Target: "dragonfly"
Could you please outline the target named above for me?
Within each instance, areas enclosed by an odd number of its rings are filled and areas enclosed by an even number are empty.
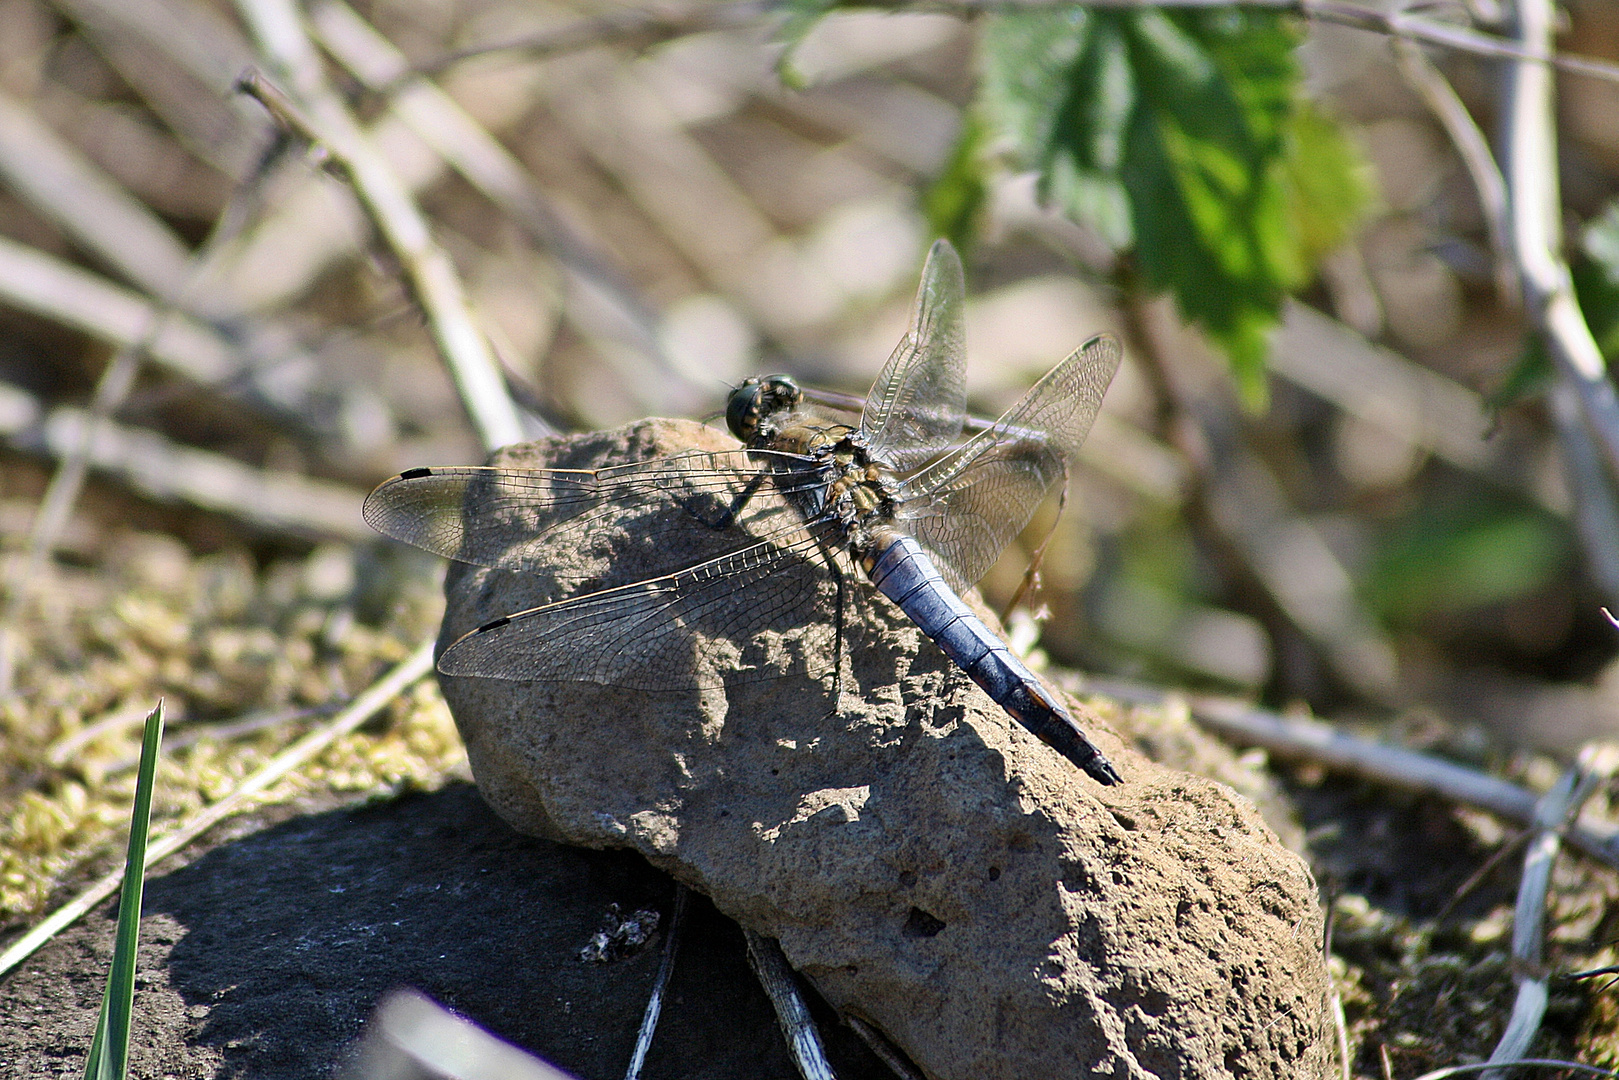
[[[1117,784],[1121,777],[1056,695],[960,597],[983,576],[1053,488],[1067,479],[1069,460],[1087,436],[1122,355],[1108,335],[1092,337],[1039,380],[996,422],[969,429],[965,386],[964,279],[959,256],[940,239],[925,262],[909,330],[880,371],[856,423],[842,422],[814,408],[812,395],[784,374],[747,379],[727,397],[726,424],[742,446],[733,450],[694,450],[601,468],[434,467],[408,470],[380,485],[364,502],[364,520],[389,537],[473,566],[523,573],[556,565],[558,550],[590,547],[608,526],[631,516],[667,565],[647,577],[604,586],[587,578],[558,585],[562,595],[480,626],[453,642],[438,658],[442,674],[533,682],[586,682],[651,691],[683,689],[736,679],[783,677],[780,665],[747,663],[793,632],[834,623],[830,649],[824,636],[807,638],[805,674],[841,670],[846,579],[858,575],[894,604],[1011,717],[1100,784]],[[727,642],[731,650],[718,664],[693,655],[693,642]]]

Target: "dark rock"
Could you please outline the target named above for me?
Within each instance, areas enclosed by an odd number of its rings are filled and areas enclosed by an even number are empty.
[[[493,815],[469,784],[441,790],[362,807],[313,812],[221,842],[219,836],[188,865],[152,877],[146,888],[132,1035],[131,1076],[311,1080],[334,1076],[354,1056],[356,1039],[381,998],[395,987],[412,987],[583,1080],[622,1078],[660,956],[663,935],[607,964],[581,961],[579,953],[617,910],[669,912],[673,883],[632,853],[582,850],[516,834]],[[704,901],[689,904],[677,965],[644,1075],[665,1080],[788,1080],[796,1075],[780,1038],[771,1005],[749,970],[741,931]],[[58,937],[0,984],[0,1076],[53,1077],[82,1073],[111,957],[116,905],[111,901]],[[889,1073],[828,1010],[821,1028],[841,1080],[889,1080]],[[232,824],[238,834],[264,822]]]
[[[1102,789],[1024,731],[956,670],[908,620],[848,571],[843,697],[835,698],[833,679],[792,676],[657,693],[583,683],[530,683],[447,677],[442,680],[485,798],[518,829],[579,845],[631,848],[702,892],[743,925],[780,940],[787,957],[837,1009],[875,1024],[937,1080],[1045,1077],[1311,1078],[1332,1071],[1316,887],[1302,861],[1279,843],[1248,802],[1221,785],[1144,761],[1077,702],[1074,714],[1124,774],[1123,786]],[[722,534],[687,522],[673,540],[659,542],[647,513],[599,516],[588,542],[556,549],[554,566],[523,575],[459,566],[451,571],[442,645],[485,622],[580,590],[634,581],[720,550]],[[506,449],[497,465],[589,468],[693,448],[734,448],[719,432],[692,423],[652,420],[621,430]],[[790,673],[827,639],[811,626],[744,657],[740,642],[703,639],[700,626],[690,644],[693,665],[714,653]],[[831,613],[835,593],[825,585],[822,610]]]

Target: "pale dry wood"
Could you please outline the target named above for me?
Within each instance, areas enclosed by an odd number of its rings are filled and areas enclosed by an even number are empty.
[[[630,348],[660,368],[660,378],[684,379],[665,359],[659,337],[660,315],[631,281],[558,213],[524,165],[442,89],[422,79],[404,81],[410,70],[406,57],[340,0],[326,0],[311,7],[310,22],[323,47],[367,87],[375,91],[391,90],[390,107],[417,135],[543,249],[549,252],[570,278],[571,294],[563,313],[586,338],[605,338]]]
[[[362,541],[372,537],[357,514],[364,492],[291,473],[257,469],[225,456],[180,445],[152,432],[103,420],[96,424],[85,410],[63,407],[51,411],[40,426],[17,433],[11,440],[19,449],[63,458],[85,445],[87,467],[111,476],[145,496],[163,502],[179,501],[231,517],[261,531],[314,539]]]
[[[154,296],[173,296],[187,277],[190,255],[188,247],[150,209],[130,195],[41,122],[23,103],[0,91],[0,178],[62,231],[133,284]]]
[[[1351,576],[1314,525],[1295,510],[1270,468],[1230,431],[1211,436],[1216,462],[1208,473],[1207,500],[1210,513],[1222,531],[1243,554],[1247,564],[1291,620],[1321,650],[1337,677],[1373,700],[1392,700],[1398,693],[1398,669],[1393,647],[1360,605]]]
[[[1534,832],[1527,849],[1514,912],[1512,950],[1518,984],[1514,1007],[1488,1063],[1502,1067],[1526,1054],[1541,1024],[1549,998],[1548,976],[1543,963],[1544,920],[1552,869],[1562,844],[1562,835],[1589,797],[1610,781],[1619,765],[1619,747],[1593,745],[1582,750],[1574,766],[1566,771],[1555,786],[1536,803],[1532,824]],[[1484,1073],[1485,1080],[1502,1080],[1505,1069]]]
[[[1435,795],[1484,810],[1506,820],[1526,825],[1532,821],[1538,801],[1535,794],[1513,783],[1437,757],[1352,736],[1320,721],[1282,716],[1235,699],[1201,695],[1185,695],[1191,715],[1201,726],[1238,745],[1254,745],[1287,758],[1301,759],[1409,790]],[[1581,852],[1610,866],[1619,867],[1619,824],[1587,817],[1568,828],[1567,840]],[[1161,706],[1171,696],[1169,691],[1139,683],[1110,679],[1087,679],[1083,689],[1127,703]]]
[[[1504,118],[1503,172],[1510,193],[1512,250],[1529,309],[1557,365],[1559,376],[1576,390],[1584,425],[1568,434],[1569,438],[1591,437],[1606,461],[1609,485],[1619,480],[1619,400],[1600,351],[1574,295],[1570,271],[1562,252],[1562,208],[1559,188],[1553,72],[1546,64],[1527,60],[1505,65],[1502,107]],[[1556,21],[1551,0],[1517,0],[1511,32],[1526,55],[1544,57],[1551,52]]]
[[[1509,308],[1515,308],[1521,300],[1521,290],[1510,249],[1510,213],[1505,182],[1486,138],[1449,82],[1418,45],[1408,40],[1396,39],[1391,42],[1399,67],[1408,84],[1418,91],[1447,134],[1470,174],[1486,224],[1493,258],[1498,299]]]
[[[750,964],[774,1006],[780,1027],[795,1065],[804,1080],[836,1080],[817,1030],[796,984],[792,970],[776,940],[744,927]]]
[[[1465,386],[1371,342],[1341,322],[1298,301],[1285,303],[1270,357],[1271,370],[1352,415],[1383,428],[1471,473],[1487,469],[1491,457],[1486,435],[1492,422],[1481,396]]]
[[[1295,12],[1305,17],[1355,28],[1385,36],[1496,59],[1517,60],[1605,81],[1619,82],[1619,64],[1583,55],[1557,52],[1547,43],[1538,46],[1469,27],[1427,18],[1413,13],[1424,5],[1398,4],[1391,9],[1347,0],[1234,0],[1169,0],[1087,0],[1086,6],[1100,9],[1253,7]],[[1068,0],[925,0],[924,9],[968,16],[999,11],[1022,11],[1069,7]]]
[[[665,931],[665,938],[659,964],[643,1015],[630,1063],[625,1074],[626,1080],[640,1080],[642,1070],[660,1019],[665,994],[670,981],[684,923],[684,917],[690,890],[684,884],[677,884],[671,912]]]
[[[196,0],[52,0],[53,5],[76,23],[108,63],[126,80],[191,152],[229,176],[239,176],[250,169],[269,130],[255,107],[229,92],[233,81],[251,61],[251,52],[239,29],[216,9]]]
[[[1575,379],[1564,377],[1554,381],[1546,396],[1559,449],[1573,517],[1587,568],[1611,604],[1619,595],[1619,493],[1615,486],[1615,475],[1607,469],[1597,441],[1588,432]]]
[[[465,1078],[469,1080],[577,1080],[572,1076],[512,1046],[412,989],[393,990],[382,1002],[367,1026],[355,1056],[353,1071],[344,1073],[358,1080],[426,1080],[430,1078]]]
[[[432,238],[430,229],[406,188],[370,142],[335,92],[327,84],[297,9],[287,0],[239,0],[240,8],[264,55],[306,117],[310,129],[301,133],[326,149],[342,164],[379,234],[400,263],[482,443],[489,449],[523,440],[526,433],[485,338],[475,324],[453,262]]]
[[[777,0],[730,0],[683,9],[665,7],[616,10],[520,36],[466,47],[412,66],[411,76],[436,76],[465,61],[508,52],[519,53],[530,59],[542,59],[597,46],[626,44],[641,48],[695,33],[755,23],[779,10]]]
[[[587,152],[624,187],[636,204],[717,291],[738,301],[752,320],[772,334],[792,330],[791,309],[782,298],[810,287],[796,270],[792,245],[777,238],[776,230],[748,196],[691,135],[655,88],[611,52],[592,50],[555,60],[556,83],[548,89],[546,104]]]
[[[81,331],[105,343],[122,348],[138,343],[157,314],[156,307],[142,296],[120,287],[97,274],[0,236],[0,302]],[[152,337],[147,353],[158,365],[201,386],[219,386],[232,378],[242,369],[233,345],[211,328],[186,316],[170,315]]]
[[[210,290],[230,299],[234,314],[255,315],[287,306],[305,293],[330,267],[363,251],[372,236],[365,215],[351,191],[325,173],[314,172],[287,190],[241,242],[230,260],[221,266]],[[421,193],[446,176],[446,160],[427,146],[402,117],[391,111],[363,129],[367,141],[376,148],[407,192]],[[484,127],[497,131],[527,110],[528,88],[538,77],[538,68],[528,64],[506,71],[508,93],[484,99],[480,114]],[[456,87],[447,87],[453,99]]]

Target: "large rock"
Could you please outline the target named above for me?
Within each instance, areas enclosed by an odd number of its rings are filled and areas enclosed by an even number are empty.
[[[784,678],[654,694],[580,682],[548,684],[447,677],[442,680],[484,797],[517,829],[584,846],[633,848],[706,895],[739,923],[780,940],[788,958],[836,1008],[874,1023],[936,1080],[1085,1076],[1299,1080],[1331,1072],[1320,920],[1312,877],[1243,800],[1221,785],[1144,761],[1084,707],[1074,712],[1124,775],[1123,786],[1102,789],[1015,724],[857,575],[849,579],[843,696],[834,702],[833,679]],[[457,566],[448,577],[443,645],[479,624],[590,585],[609,586],[669,569],[670,543],[653,542],[645,514],[603,518],[589,543],[555,551],[555,569],[523,575]],[[713,428],[655,419],[626,429],[505,449],[495,465],[588,468],[689,449],[735,447]],[[692,529],[678,539],[679,558],[694,558]]]

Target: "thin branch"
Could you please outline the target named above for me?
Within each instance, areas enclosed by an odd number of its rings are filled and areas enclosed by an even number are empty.
[[[160,320],[153,305],[141,295],[121,287],[95,273],[0,236],[0,303],[72,327],[119,349],[139,343],[154,323],[159,326],[145,349],[150,358],[173,373],[199,385],[217,385],[228,381],[241,369],[230,342],[210,328],[183,315]]]
[[[1534,834],[1527,851],[1514,914],[1512,953],[1517,969],[1518,986],[1514,1008],[1488,1063],[1500,1065],[1519,1059],[1528,1050],[1538,1030],[1548,1002],[1548,983],[1543,963],[1543,944],[1545,909],[1554,862],[1561,847],[1561,833],[1578,813],[1582,804],[1619,769],[1619,749],[1608,747],[1588,747],[1535,807]],[[1485,1080],[1500,1080],[1505,1071],[1485,1072]]]
[[[1406,80],[1422,97],[1445,130],[1471,177],[1487,227],[1498,296],[1509,309],[1516,307],[1523,298],[1510,248],[1510,212],[1505,182],[1486,138],[1449,82],[1421,49],[1407,38],[1392,41],[1395,57]]]
[[[780,1026],[795,1064],[803,1080],[836,1080],[813,1020],[794,980],[792,971],[778,943],[773,939],[744,927],[749,961],[774,1006]]]
[[[574,286],[565,313],[588,338],[610,338],[659,363],[669,377],[686,379],[665,357],[659,335],[661,316],[644,295],[556,210],[527,168],[444,91],[423,79],[412,80],[407,59],[342,0],[324,0],[310,8],[310,23],[322,46],[369,90],[390,94],[392,110],[428,145],[556,260]]]
[[[1526,293],[1527,306],[1557,364],[1560,377],[1571,383],[1577,392],[1586,425],[1603,454],[1612,477],[1619,478],[1619,404],[1603,358],[1575,298],[1570,272],[1561,250],[1562,225],[1551,70],[1541,63],[1522,62],[1509,65],[1505,74],[1502,111],[1505,118],[1504,160],[1512,213],[1512,249]],[[1517,0],[1513,27],[1523,53],[1533,58],[1549,51],[1555,26],[1551,0]]]
[[[429,227],[409,193],[326,82],[297,10],[289,0],[239,0],[238,6],[270,64],[284,81],[295,108],[284,108],[263,78],[248,72],[239,85],[271,109],[281,123],[324,150],[343,168],[385,243],[403,268],[480,438],[489,450],[524,439],[524,429],[485,340],[470,314],[462,285],[447,254],[433,241]]]
[[[1561,377],[1554,381],[1547,395],[1553,430],[1556,436],[1570,500],[1573,520],[1584,555],[1587,569],[1609,603],[1619,602],[1619,505],[1609,471],[1604,468],[1604,460],[1583,419],[1579,392],[1573,378]]]
[[[1160,404],[1156,434],[1180,453],[1186,465],[1182,507],[1193,534],[1215,560],[1217,571],[1242,608],[1263,624],[1279,662],[1273,678],[1292,694],[1318,692],[1327,671],[1343,686],[1374,700],[1388,701],[1398,694],[1397,664],[1393,649],[1361,608],[1349,576],[1318,530],[1295,511],[1270,468],[1250,449],[1229,417],[1183,386],[1184,380],[1166,359],[1139,303],[1128,303],[1122,308],[1134,353]]]
[[[1619,82],[1619,64],[1577,54],[1529,49],[1514,41],[1467,27],[1444,23],[1346,0],[1087,0],[1084,6],[1097,9],[1254,7],[1295,13],[1308,18],[1490,58],[1532,61],[1601,80]],[[437,74],[465,60],[504,52],[519,53],[530,59],[541,59],[596,46],[628,43],[648,46],[690,34],[746,24],[791,9],[782,0],[738,0],[732,3],[687,9],[661,9],[593,17],[533,35],[467,48],[415,66],[414,74]],[[969,17],[986,14],[1073,7],[1071,0],[897,0],[891,3],[872,0],[865,3],[847,3],[841,7],[919,10]]]
[[[901,1080],[926,1080],[920,1072],[902,1051],[895,1046],[882,1032],[858,1016],[850,1014],[845,1017],[845,1021],[875,1055]]]
[[[1414,1080],[1449,1080],[1453,1077],[1463,1076],[1503,1067],[1556,1069],[1591,1076],[1610,1078],[1619,1078],[1619,1073],[1598,1067],[1575,1062],[1552,1059],[1532,1059],[1527,1058],[1497,1063],[1487,1062],[1446,1067],[1423,1074]]]
[[[326,724],[304,736],[269,761],[228,795],[185,821],[148,845],[145,867],[148,871],[220,822],[255,805],[257,796],[284,776],[315,758],[336,740],[354,731],[391,702],[399,693],[432,670],[434,642],[429,640],[364,692]],[[123,878],[121,870],[101,878],[71,902],[56,911],[0,955],[0,978],[11,971],[57,934],[117,891]]]
[[[396,85],[412,77],[437,75],[466,60],[502,53],[518,53],[527,59],[543,59],[583,49],[613,44],[635,44],[646,47],[691,34],[747,25],[785,8],[779,0],[731,0],[733,2],[680,9],[671,7],[627,10],[579,20],[554,29],[493,43],[468,47],[416,65],[394,77]]]
[[[354,1069],[343,1074],[366,1080],[439,1077],[498,1078],[502,1080],[573,1080],[577,1078],[521,1050],[446,1009],[415,990],[401,989],[390,992],[367,1023],[356,1054]]]
[[[1195,694],[1186,698],[1193,720],[1231,742],[1257,746],[1286,757],[1307,760],[1379,782],[1440,797],[1482,809],[1504,819],[1526,825],[1531,823],[1539,800],[1534,793],[1510,782],[1431,755],[1361,739],[1316,721],[1284,717],[1234,699]],[[1567,831],[1568,842],[1583,853],[1610,866],[1619,867],[1619,823],[1585,819]],[[1082,688],[1123,702],[1158,706],[1168,699],[1169,691],[1123,680],[1088,679]]]
[[[677,883],[671,914],[665,933],[665,940],[659,964],[645,1009],[630,1063],[626,1071],[626,1080],[640,1080],[641,1072],[660,1018],[664,999],[671,977],[684,923],[684,918],[690,891],[686,885]]]
[[[1438,22],[1410,15],[1402,10],[1384,11],[1370,5],[1344,2],[1340,0],[1296,0],[1271,4],[1260,1],[1259,6],[1278,6],[1291,8],[1306,17],[1481,56],[1531,62],[1545,69],[1548,65],[1567,72],[1619,83],[1619,64],[1555,51],[1549,38],[1540,45],[1494,36],[1470,28]],[[1167,6],[1173,6],[1176,0],[1168,0]],[[1254,0],[1240,0],[1251,4]]]
[[[362,524],[356,509],[364,495],[347,486],[287,472],[258,469],[229,457],[175,443],[154,432],[115,423],[79,409],[63,407],[51,411],[41,424],[19,424],[9,434],[9,443],[20,450],[65,459],[82,452],[87,467],[115,476],[146,497],[162,502],[183,502],[234,518],[267,532],[315,539],[361,541],[374,535]],[[0,383],[0,393],[8,402],[25,399],[20,390]]]
[[[34,114],[10,96],[0,92],[0,177],[66,234],[129,281],[156,297],[175,296],[188,278],[191,254],[186,245],[156,214],[62,140]]]

